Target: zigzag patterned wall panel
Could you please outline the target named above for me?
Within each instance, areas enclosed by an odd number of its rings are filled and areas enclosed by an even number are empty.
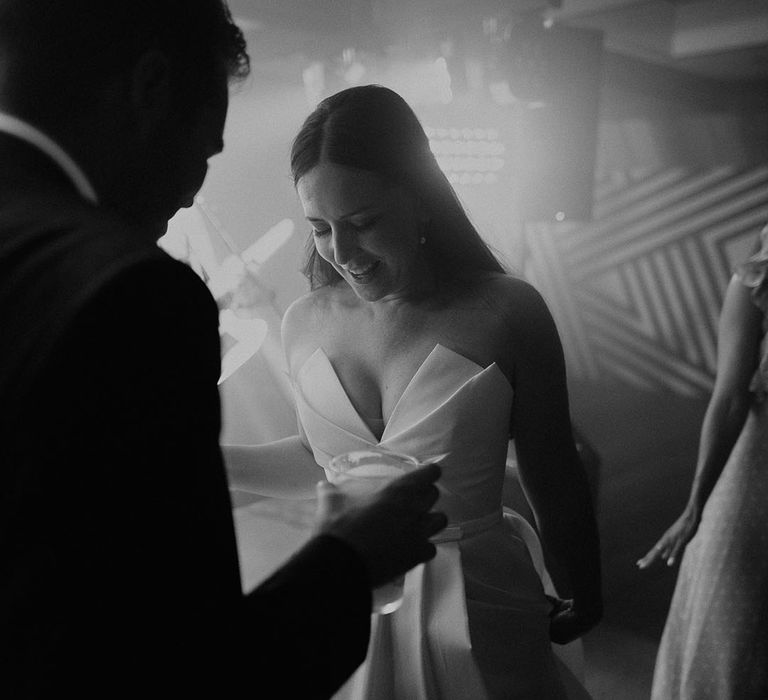
[[[768,222],[768,165],[746,169],[724,166],[704,172],[689,172],[680,168],[667,170],[620,189],[608,184],[597,188],[593,222],[583,226],[538,224],[526,226],[525,236],[529,253],[525,274],[543,292],[559,325],[571,378],[594,380],[609,377],[648,389],[664,388],[689,396],[706,395],[711,389],[716,363],[716,326],[724,291],[735,265],[751,253],[761,228]]]

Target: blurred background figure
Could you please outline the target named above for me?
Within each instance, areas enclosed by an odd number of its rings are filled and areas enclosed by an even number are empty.
[[[764,339],[768,321],[768,225],[761,232],[760,251],[738,268],[726,292],[718,335],[718,365],[714,389],[702,425],[696,471],[685,510],[638,564],[643,569],[659,561],[671,566],[682,558],[677,584],[658,653],[653,688],[653,699],[757,700],[768,697],[768,606],[765,598],[768,587],[768,477],[765,468],[768,458],[768,346]]]

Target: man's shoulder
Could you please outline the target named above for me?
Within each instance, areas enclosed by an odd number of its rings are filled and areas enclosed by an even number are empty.
[[[133,228],[105,209],[90,206],[78,200],[37,195],[26,201],[18,201],[13,207],[0,209],[0,229],[6,235],[0,250],[0,267],[10,270],[20,285],[25,278],[36,279],[35,284],[49,285],[51,293],[62,292],[70,299],[82,298],[118,278],[144,276],[161,280],[165,277],[174,277],[177,284],[188,286],[204,286],[198,276],[186,265],[174,259],[161,249],[149,235]]]
[[[42,192],[26,194],[4,204],[0,209],[0,230],[4,234],[0,251],[0,263],[21,268],[27,265],[65,265],[73,258],[77,258],[83,268],[102,268],[112,260],[127,257],[150,257],[156,253],[156,247],[107,210],[90,206],[81,200]]]
[[[134,317],[137,324],[161,326],[167,317],[179,318],[190,327],[216,328],[217,308],[204,283],[190,267],[172,258],[155,244],[107,213],[80,203],[39,198],[0,206],[0,323],[8,337],[15,341],[3,347],[0,386],[19,374],[14,368],[23,365],[34,375],[34,368],[27,358],[35,356],[38,368],[46,362],[60,342],[74,334],[92,333],[96,325],[105,329]]]

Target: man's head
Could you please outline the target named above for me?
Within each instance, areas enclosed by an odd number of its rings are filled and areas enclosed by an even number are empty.
[[[221,150],[229,79],[245,77],[250,69],[245,41],[222,0],[0,0],[0,108],[43,129],[64,146],[90,176],[101,199],[129,220],[159,236],[176,209],[188,204],[203,182],[209,157]]]

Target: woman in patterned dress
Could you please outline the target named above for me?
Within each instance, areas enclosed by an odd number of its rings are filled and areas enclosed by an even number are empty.
[[[682,563],[656,661],[652,694],[653,700],[686,699],[748,700],[768,698],[768,473],[768,277],[768,225],[761,231],[760,250],[736,270],[727,288],[718,331],[718,359],[715,385],[702,425],[697,466],[688,501],[682,514],[638,564],[641,569],[663,560],[671,567],[682,554]]]

